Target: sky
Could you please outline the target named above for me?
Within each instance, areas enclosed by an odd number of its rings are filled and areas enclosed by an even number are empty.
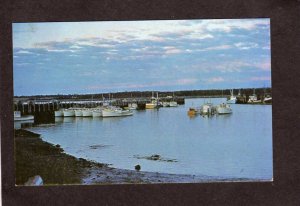
[[[271,87],[270,24],[270,19],[226,19],[204,20],[170,20],[148,21],[113,21],[91,22],[60,22],[38,23],[13,23],[13,61],[14,83],[14,95],[80,94],[101,93],[128,91],[166,91],[216,89],[243,88]]]

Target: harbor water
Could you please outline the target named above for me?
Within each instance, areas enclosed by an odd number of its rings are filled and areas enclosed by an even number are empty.
[[[145,171],[178,174],[205,175],[224,178],[247,178],[261,180],[271,180],[273,176],[272,153],[272,105],[230,105],[234,113],[227,115],[215,115],[210,117],[197,115],[193,117],[187,116],[188,107],[198,107],[206,101],[211,101],[214,105],[226,102],[225,98],[204,99],[198,98],[186,99],[185,104],[174,107],[134,111],[134,115],[126,117],[96,118],[90,117],[86,118],[80,117],[56,118],[55,123],[47,124],[25,124],[26,129],[41,134],[42,139],[51,143],[60,145],[65,152],[76,157],[84,158],[98,162],[111,164],[111,167],[134,170],[134,165],[141,164],[141,170]],[[156,161],[142,158],[156,154],[160,155],[162,159],[175,161]]]

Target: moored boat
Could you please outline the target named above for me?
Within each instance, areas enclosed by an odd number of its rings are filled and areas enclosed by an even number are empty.
[[[146,103],[145,108],[148,109],[154,109],[158,107],[158,103],[156,99],[157,98],[152,97],[151,100],[151,102],[150,103]]]
[[[22,116],[20,111],[14,111],[14,121],[21,121],[34,120],[34,116],[32,115],[26,115]]]
[[[226,104],[223,103],[223,104],[218,105],[216,108],[217,113],[220,114],[231,114],[232,112],[232,110],[230,106]]]
[[[137,103],[129,103],[128,106],[129,109],[132,110],[136,110],[138,107]]]
[[[133,115],[133,112],[130,110],[124,110],[118,107],[109,107],[102,110],[102,116],[105,117],[113,117],[128,116]]]
[[[75,112],[75,116],[78,117],[82,117],[82,110],[80,109],[76,109]]]
[[[191,116],[192,116],[197,114],[197,110],[195,109],[196,108],[190,107],[188,111],[188,115]]]
[[[212,103],[207,103],[203,104],[200,108],[200,114],[203,115],[210,115],[214,114],[215,111],[213,110],[215,110]]]
[[[64,109],[63,112],[63,116],[66,117],[71,117],[75,116],[75,111],[72,109]]]
[[[168,102],[162,102],[162,106],[165,107],[170,107],[170,103]]]
[[[272,97],[270,96],[265,96],[263,102],[266,103],[272,103]]]
[[[153,95],[153,91],[152,94],[151,101],[150,102],[145,104],[145,108],[148,109],[154,109],[159,107],[158,93],[157,92],[157,97],[156,99]]]
[[[95,117],[101,117],[102,115],[102,110],[100,109],[94,109],[92,112],[92,116]]]
[[[237,98],[235,95],[234,97],[233,90],[234,89],[230,90],[230,94],[231,94],[229,98],[226,102],[228,104],[236,104]]]
[[[176,101],[170,101],[169,104],[170,107],[177,107],[178,105]]]
[[[85,109],[81,110],[82,112],[82,117],[92,117],[93,115],[93,113],[91,109]]]
[[[257,103],[261,103],[261,100],[258,100],[257,95],[255,93],[255,89],[253,89],[253,95],[250,95],[248,101],[248,103],[253,104]]]
[[[63,117],[63,111],[62,110],[58,110],[54,112],[54,116],[57,117]]]

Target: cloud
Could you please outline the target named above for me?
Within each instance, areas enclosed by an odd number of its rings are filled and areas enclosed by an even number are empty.
[[[269,26],[269,19],[243,19],[239,20],[213,20],[207,21],[206,28],[209,31],[214,32],[216,31],[228,33],[235,29],[245,30],[248,31],[255,30],[260,27],[264,27]]]
[[[271,63],[269,62],[263,62],[261,63],[255,63],[254,65],[258,68],[265,71],[270,71],[271,69]]]
[[[165,81],[161,81],[146,83],[113,83],[109,84],[93,85],[88,86],[89,91],[90,90],[105,89],[138,89],[145,88],[162,87],[171,86],[186,85],[190,85],[195,84],[198,80],[194,78],[184,78],[182,79],[173,80]]]
[[[165,54],[167,55],[172,54],[178,54],[183,52],[179,49],[173,46],[166,46],[162,48],[165,50]]]
[[[19,51],[15,52],[15,54],[32,54],[34,53],[26,50],[17,50]]]
[[[186,78],[182,79],[178,79],[177,82],[179,85],[189,85],[197,83],[198,79],[194,78]]]
[[[234,61],[227,61],[219,63],[216,65],[215,66],[216,70],[221,71],[219,72],[226,73],[241,72],[243,68],[251,66],[252,65],[247,62],[236,60],[232,60]]]
[[[256,43],[246,42],[248,43],[243,42],[240,42],[233,44],[236,45],[234,46],[241,50],[248,50],[254,48],[258,48],[258,44]]]
[[[271,81],[271,77],[269,76],[260,76],[258,77],[252,77],[251,76],[250,81]]]
[[[70,49],[71,47],[69,43],[69,42],[64,41],[64,42],[51,41],[49,42],[43,42],[35,43],[34,46],[35,49],[43,49],[47,51],[48,52],[69,52],[73,53],[78,51],[79,50],[73,47],[73,49]]]
[[[210,78],[205,81],[208,83],[215,83],[224,82],[225,81],[224,78],[220,77],[212,77],[214,78]]]
[[[202,49],[197,50],[200,51],[206,51],[221,50],[226,50],[232,48],[232,46],[228,45],[220,45],[218,46],[209,47]]]

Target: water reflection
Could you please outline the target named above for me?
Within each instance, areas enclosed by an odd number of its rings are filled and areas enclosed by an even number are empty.
[[[187,99],[185,104],[174,108],[161,108],[157,110],[149,110],[135,111],[133,116],[125,117],[111,117],[103,118],[83,117],[55,118],[55,127],[42,127],[38,125],[29,130],[43,135],[44,139],[54,144],[60,144],[66,152],[77,157],[87,158],[94,161],[112,164],[115,168],[132,169],[134,165],[140,164],[145,171],[161,172],[179,174],[201,174],[225,177],[250,178],[272,178],[272,113],[271,106],[239,105],[232,105],[233,113],[228,115],[200,116],[202,115],[188,116],[187,112],[191,106],[197,107],[203,104],[203,99]],[[179,161],[175,163],[144,160],[134,158],[134,155],[146,156],[156,154]],[[111,147],[90,149],[90,145],[114,145]],[[213,104],[220,104],[224,99],[212,99]]]
[[[14,129],[20,129],[28,127],[30,127],[34,124],[34,120],[26,120],[24,121],[15,121],[14,124]]]

